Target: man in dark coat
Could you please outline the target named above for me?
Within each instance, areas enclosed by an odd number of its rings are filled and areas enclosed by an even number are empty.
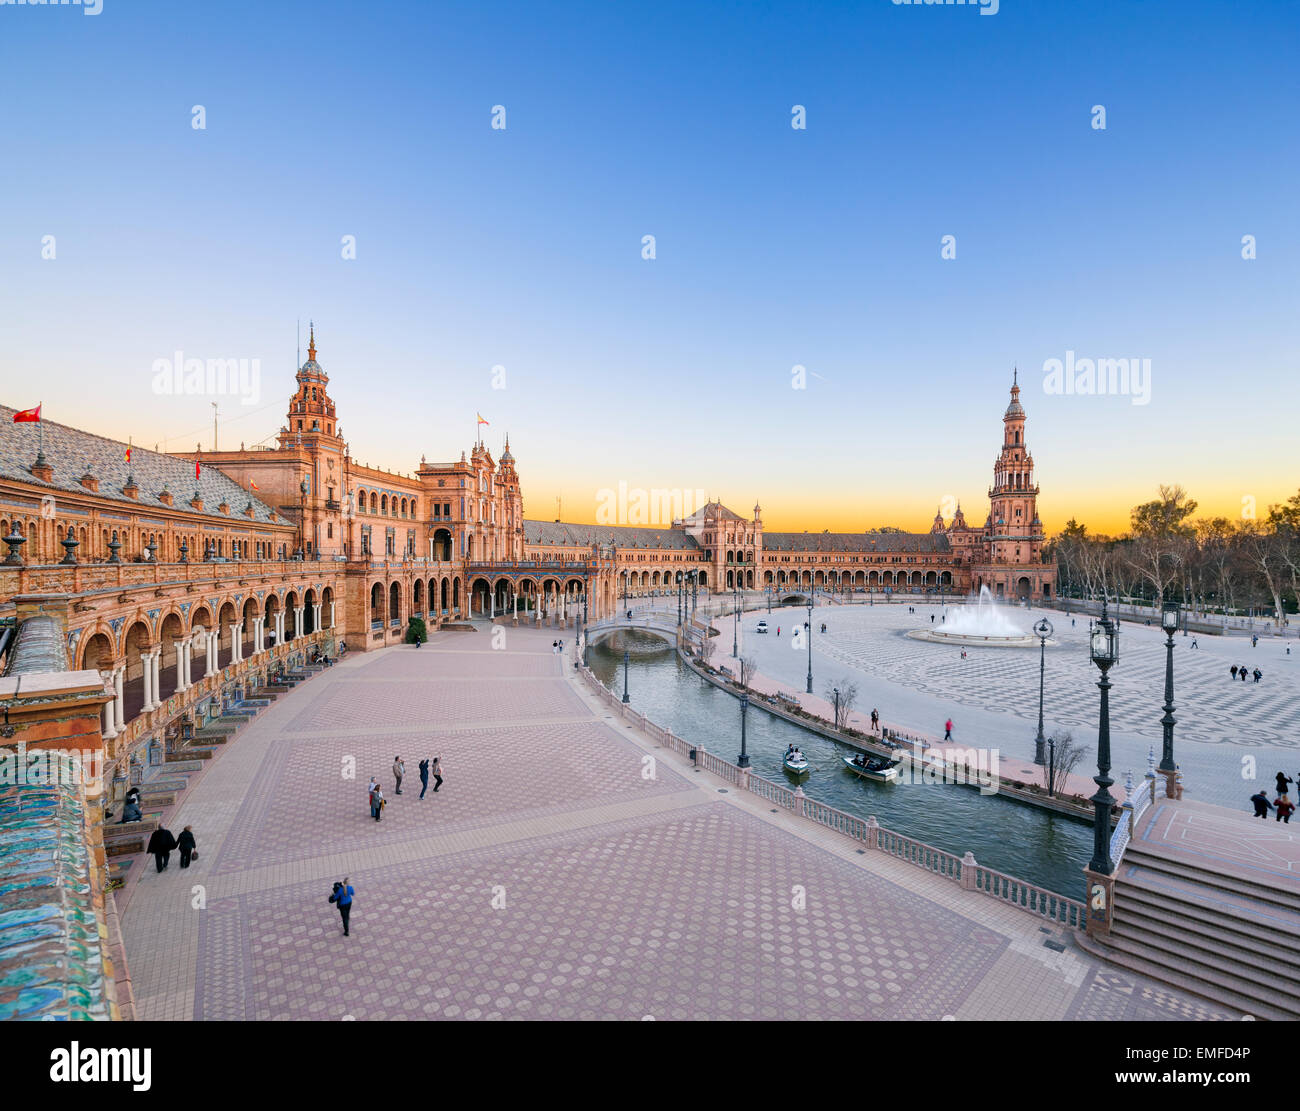
[[[1268,813],[1272,808],[1272,805],[1265,794],[1262,789],[1249,799],[1254,805],[1255,811],[1254,816],[1257,817],[1267,819]]]
[[[172,834],[164,828],[160,827],[152,833],[146,851],[154,855],[156,862],[157,872],[161,873],[167,866],[170,853],[177,847],[177,843]]]

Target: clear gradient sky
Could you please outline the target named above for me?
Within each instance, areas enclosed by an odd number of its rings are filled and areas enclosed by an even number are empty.
[[[924,530],[946,496],[982,521],[1012,366],[1018,364],[1048,530],[1072,515],[1110,531],[1161,482],[1182,482],[1207,511],[1236,515],[1248,494],[1263,508],[1300,487],[1296,455],[1300,5],[1279,0],[1252,3],[1002,0],[999,12],[891,3],[464,3],[105,0],[97,17],[73,7],[0,7],[0,400],[97,433],[178,449],[211,444],[211,397],[156,395],[153,362],[173,355],[261,360],[260,402],[223,401],[222,447],[266,439],[279,427],[293,383],[296,319],[315,319],[319,351],[355,459],[402,472],[469,447],[481,411],[492,448],[508,429],[530,517],[594,520],[601,487],[699,488],[743,512],[760,500],[768,528],[854,530],[886,524]],[[1151,399],[1046,395],[1043,364],[1066,355],[1151,359]],[[793,365],[809,368],[808,390],[791,390]],[[806,106],[807,130],[790,128],[793,105]],[[1258,258],[1242,260],[1242,235],[1256,236]],[[342,236],[356,236],[356,260],[341,259]],[[957,258],[940,258],[942,236],[956,236]],[[1092,105],[1105,105],[1107,129],[1092,128]],[[642,259],[642,236],[656,236],[656,259]],[[506,130],[490,127],[496,104],[506,106]],[[193,105],[205,107],[206,130],[191,127]],[[53,235],[56,259],[42,259],[42,237]],[[506,389],[492,389],[493,366],[504,366]]]

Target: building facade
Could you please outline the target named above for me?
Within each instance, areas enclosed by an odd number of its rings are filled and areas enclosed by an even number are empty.
[[[673,593],[684,580],[705,591],[757,590],[781,596],[805,591],[963,594],[986,586],[999,597],[1046,599],[1054,594],[1056,568],[1042,554],[1043,537],[1018,385],[1013,384],[984,525],[971,528],[959,507],[950,523],[937,516],[930,532],[790,533],[766,531],[759,505],[748,519],[715,501],[663,528],[588,525],[525,519],[520,478],[508,442],[498,460],[481,441],[450,463],[421,462],[412,474],[394,474],[353,460],[317,357],[314,330],[274,447],[162,455],[46,421],[41,427],[13,423],[14,409],[0,408],[0,534],[9,548],[0,569],[0,621],[15,625],[36,614],[54,621],[71,670],[98,672],[106,686],[100,726],[117,797],[183,728],[197,728],[310,650],[368,649],[402,642],[416,617],[430,630],[480,617],[562,625],[610,616],[630,597]]]

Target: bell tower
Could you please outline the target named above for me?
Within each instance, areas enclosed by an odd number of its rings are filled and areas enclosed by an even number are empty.
[[[989,544],[989,558],[992,563],[1021,565],[1041,562],[1042,533],[1036,505],[1039,490],[1033,477],[1033,458],[1025,443],[1026,414],[1019,400],[1018,373],[1013,373],[1013,384],[1010,391],[1011,400],[1004,414],[1004,439],[1000,454],[995,462],[994,481],[989,493],[991,504]]]

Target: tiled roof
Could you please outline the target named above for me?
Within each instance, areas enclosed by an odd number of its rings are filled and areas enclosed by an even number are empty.
[[[590,547],[593,543],[612,544],[620,548],[698,550],[698,546],[692,537],[680,529],[660,529],[622,526],[572,524],[524,520],[525,543],[550,545]]]
[[[762,538],[764,550],[798,551],[881,552],[947,552],[951,550],[948,538],[942,534],[886,533],[871,532],[858,534],[826,533],[779,533],[765,532]]]
[[[38,430],[35,423],[13,423],[14,408],[0,405],[0,477],[27,483],[55,492],[59,490],[97,497],[153,511],[168,509],[192,514],[196,512],[189,502],[196,488],[193,459],[177,458],[133,446],[129,465],[124,458],[128,445],[44,419],[44,455],[54,474],[48,484],[29,472],[37,454]],[[235,522],[250,521],[242,512],[251,501],[254,512],[252,521],[268,523],[271,509],[222,472],[203,464],[197,486],[204,505],[200,516]],[[93,493],[81,485],[81,478],[88,472],[98,480],[98,491]],[[134,500],[121,492],[131,475],[140,489]],[[171,508],[157,497],[166,486],[174,498]],[[228,517],[217,509],[224,499],[230,510]]]
[[[707,521],[726,520],[734,520],[743,521],[747,519],[731,510],[719,502],[709,502],[686,518],[687,523],[694,525],[702,524]]]

